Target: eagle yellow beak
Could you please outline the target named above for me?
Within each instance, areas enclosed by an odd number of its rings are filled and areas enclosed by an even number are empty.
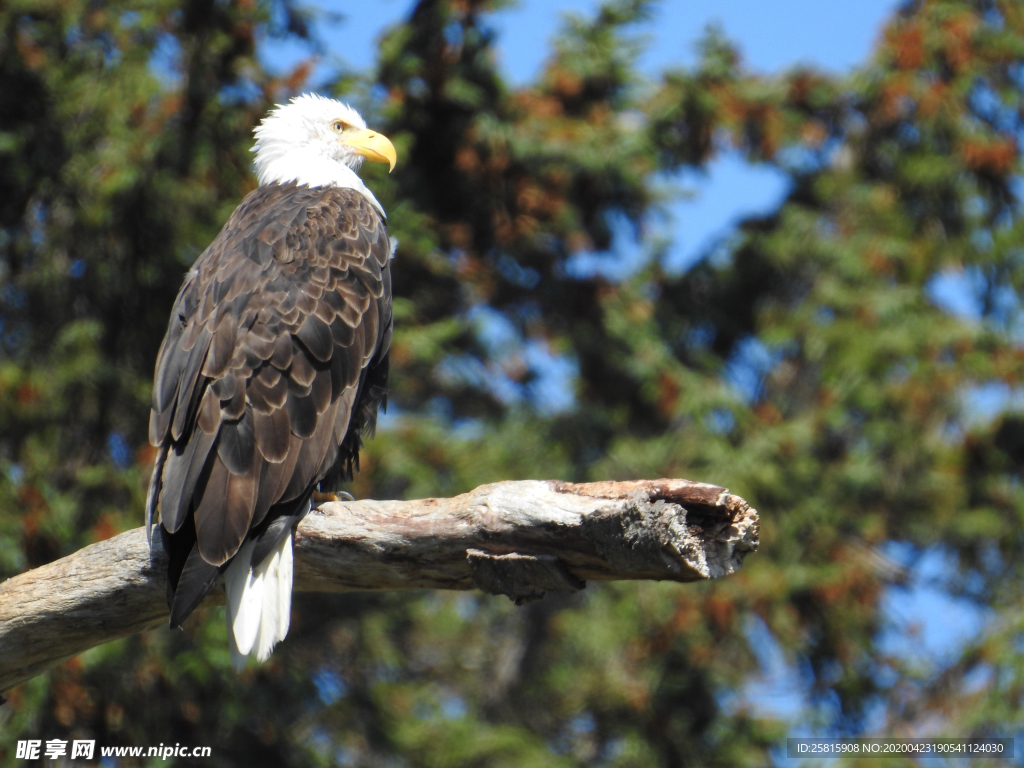
[[[393,170],[397,161],[397,156],[394,146],[388,138],[378,132],[367,129],[346,129],[340,138],[341,143],[352,148],[356,153],[371,161],[380,162],[385,162],[389,164],[389,172]]]

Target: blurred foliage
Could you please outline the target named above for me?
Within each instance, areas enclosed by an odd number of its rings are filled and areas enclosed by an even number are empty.
[[[1019,2],[938,0],[907,4],[887,25],[870,62],[849,76],[800,69],[769,77],[751,75],[730,43],[710,31],[697,64],[648,81],[637,72],[635,27],[654,7],[640,0],[609,1],[591,18],[569,17],[536,84],[513,90],[496,70],[489,0],[420,0],[405,23],[381,38],[378,69],[363,85],[358,106],[395,141],[402,161],[393,176],[367,171],[398,240],[392,409],[350,489],[359,497],[448,496],[497,479],[685,477],[727,485],[761,510],[763,546],[738,575],[708,585],[608,584],[523,607],[475,593],[308,595],[297,597],[291,635],[268,664],[230,671],[220,609],[201,610],[182,632],[157,631],[100,647],[14,690],[0,714],[0,764],[13,765],[16,738],[95,738],[101,745],[214,744],[213,766],[763,766],[790,726],[750,691],[776,648],[794,669],[803,722],[820,734],[1017,735],[1022,725],[1024,430],[1019,292],[1024,282],[1024,230],[1018,198],[1024,79],[1024,7]],[[276,79],[256,59],[257,40],[269,35],[317,48],[304,15],[285,0],[7,0],[0,11],[0,578],[12,575],[139,524],[152,455],[145,430],[152,363],[183,273],[249,188],[251,128],[272,103],[309,87],[310,61]],[[684,273],[668,269],[659,224],[675,171],[701,168],[720,152],[737,152],[789,175],[788,197]],[[957,657],[935,665],[887,650],[884,599],[903,579],[891,542],[910,552],[940,552],[949,570],[943,587],[988,609],[989,631]],[[950,312],[938,288],[953,284],[971,311]],[[354,86],[349,74],[321,89],[340,96]]]

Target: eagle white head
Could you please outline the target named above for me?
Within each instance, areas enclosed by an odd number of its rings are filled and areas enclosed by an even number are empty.
[[[383,213],[383,209],[356,173],[364,159],[388,163],[392,171],[397,158],[393,144],[382,134],[367,129],[365,122],[355,109],[346,104],[314,94],[304,94],[294,98],[286,105],[277,105],[254,131],[256,142],[252,150],[256,156],[254,161],[260,185],[293,181],[311,186],[331,186],[351,188],[360,191]]]

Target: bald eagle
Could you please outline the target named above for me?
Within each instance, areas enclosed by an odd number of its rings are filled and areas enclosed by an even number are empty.
[[[314,491],[334,488],[357,468],[362,435],[373,432],[379,407],[386,405],[389,345],[392,333],[391,248],[383,209],[356,173],[364,159],[396,165],[396,153],[389,139],[367,128],[361,116],[348,105],[315,95],[303,95],[273,109],[255,130],[255,165],[260,186],[245,198],[188,273],[175,302],[156,364],[149,438],[158,450],[147,502],[147,531],[159,520],[159,539],[168,556],[168,598],[171,628],[179,626],[224,575],[229,643],[236,662],[251,654],[264,661],[289,629],[292,581],[292,547],[295,528],[310,509]]]

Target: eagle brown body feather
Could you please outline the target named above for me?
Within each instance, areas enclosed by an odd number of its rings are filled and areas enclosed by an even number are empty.
[[[348,189],[287,184],[266,184],[248,195],[191,270],[177,298],[157,361],[149,439],[159,449],[147,507],[149,525],[160,515],[160,534],[169,555],[169,599],[172,627],[180,624],[206,595],[244,542],[256,539],[250,566],[256,566],[305,516],[313,490],[349,478],[358,461],[361,435],[372,431],[386,396],[388,352],[392,330],[390,245],[384,218],[360,192]]]

